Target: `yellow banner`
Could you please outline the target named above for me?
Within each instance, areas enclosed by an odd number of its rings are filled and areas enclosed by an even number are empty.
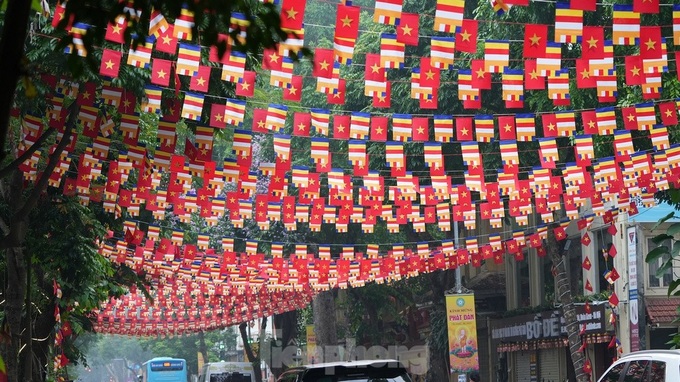
[[[319,361],[315,359],[316,357],[316,341],[314,329],[314,325],[307,325],[306,328],[307,352],[307,363],[310,364],[318,363]]]
[[[450,373],[467,373],[474,370],[479,370],[478,346],[476,328],[476,321],[474,295],[470,294],[460,294],[456,295],[446,295],[446,301],[447,321],[450,363]]]

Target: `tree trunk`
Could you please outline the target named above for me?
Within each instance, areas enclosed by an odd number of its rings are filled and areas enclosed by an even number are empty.
[[[446,291],[455,284],[455,270],[445,270],[428,274],[432,287],[433,297],[432,301],[433,305],[430,311],[430,326],[431,330],[427,340],[428,354],[428,367],[426,377],[426,381],[448,381],[449,377],[448,352],[448,346],[444,349],[437,345],[441,340],[437,342],[437,338],[448,335],[446,315]],[[444,328],[436,328],[435,325],[444,325]],[[436,317],[443,317],[443,320],[435,320]]]
[[[198,372],[200,373],[203,365],[204,364],[209,362],[207,350],[204,333],[203,331],[199,331],[198,334],[198,351],[201,355],[203,360],[203,363],[198,365]]]
[[[562,307],[562,314],[565,320],[568,339],[572,362],[576,377],[578,382],[586,382],[590,380],[589,375],[585,373],[583,369],[585,360],[583,352],[578,351],[582,344],[579,334],[579,328],[569,280],[566,269],[565,256],[561,253],[560,248],[561,244],[557,240],[553,231],[554,225],[548,229],[547,244],[546,248],[548,256],[552,259],[554,277],[557,288],[557,298]]]
[[[46,377],[47,367],[51,367],[51,362],[48,366],[51,345],[54,343],[54,328],[56,324],[53,312],[54,312],[54,304],[49,304],[36,318],[34,328],[34,337],[40,340],[34,341],[33,352],[35,358],[34,381],[44,381]]]
[[[24,381],[29,382],[33,382],[33,314],[31,294],[32,287],[31,284],[32,283],[31,270],[32,257],[30,253],[25,254],[27,267],[26,276],[25,310],[24,323],[23,322],[24,331],[24,345],[21,351],[20,361],[23,365],[23,371]]]
[[[314,328],[316,343],[317,355],[315,355],[315,363],[326,362],[340,361],[340,355],[336,345],[338,345],[337,334],[334,291],[332,290],[322,292],[315,296],[312,303]]]
[[[5,143],[7,139],[7,132],[9,128],[9,117],[12,104],[21,72],[20,62],[21,58],[24,54],[24,44],[28,27],[28,21],[31,14],[31,1],[9,1],[7,5],[7,11],[5,14],[5,25],[0,42],[0,71],[3,79],[0,83],[0,160],[4,159],[6,154],[5,147]]]
[[[259,356],[254,353],[248,337],[247,330],[248,322],[244,322],[239,325],[239,330],[244,346],[244,350],[249,361],[253,366],[253,371],[255,375],[256,382],[262,382],[262,377],[261,366]],[[260,337],[264,335],[264,330],[266,327],[266,317],[263,317],[263,326]],[[257,351],[261,354],[261,348]]]
[[[282,355],[288,346],[293,346],[297,333],[297,321],[298,315],[296,310],[274,315],[273,320],[276,331],[276,341],[273,346],[280,346]],[[276,379],[284,371],[286,366],[283,362],[283,359],[274,359],[273,355],[272,355],[270,368]]]
[[[5,359],[7,372],[8,381],[22,381],[23,379],[20,374],[19,361],[19,351],[21,348],[22,326],[22,315],[26,281],[26,266],[22,248],[16,247],[7,249],[7,273],[8,283],[6,297],[5,316],[9,329],[10,339],[8,352],[9,356]]]

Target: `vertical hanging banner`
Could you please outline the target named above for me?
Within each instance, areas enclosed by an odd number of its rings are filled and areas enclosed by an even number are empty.
[[[446,304],[450,367],[450,373],[466,374],[474,370],[479,370],[478,346],[477,337],[475,305],[474,294],[456,294],[446,296]]]
[[[307,357],[307,364],[314,364],[320,362],[316,354],[317,351],[316,346],[316,340],[314,328],[314,325],[306,325],[306,333],[307,347],[306,351]]]
[[[636,351],[640,350],[639,320],[638,307],[637,253],[637,246],[636,227],[632,226],[627,228],[628,258],[628,267],[629,309],[630,335],[630,351]]]

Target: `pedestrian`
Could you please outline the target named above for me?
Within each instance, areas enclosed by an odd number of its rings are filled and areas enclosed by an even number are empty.
[[[469,375],[469,380],[472,382],[479,382],[481,381],[480,376],[478,371],[471,371]]]

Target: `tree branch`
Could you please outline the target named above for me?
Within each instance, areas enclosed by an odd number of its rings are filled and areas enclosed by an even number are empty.
[[[69,107],[70,113],[63,136],[53,153],[49,157],[48,162],[40,178],[36,183],[31,193],[22,206],[17,212],[13,218],[15,219],[22,216],[26,216],[37,203],[41,194],[47,186],[50,177],[60,159],[61,154],[70,141],[72,131],[76,123],[77,113],[78,107],[74,101]]]
[[[39,149],[42,145],[52,133],[52,132],[56,131],[55,129],[50,127],[40,136],[34,144],[30,146],[27,150],[14,160],[6,166],[0,170],[0,178],[3,178],[12,173],[20,164],[29,159],[32,154]]]

